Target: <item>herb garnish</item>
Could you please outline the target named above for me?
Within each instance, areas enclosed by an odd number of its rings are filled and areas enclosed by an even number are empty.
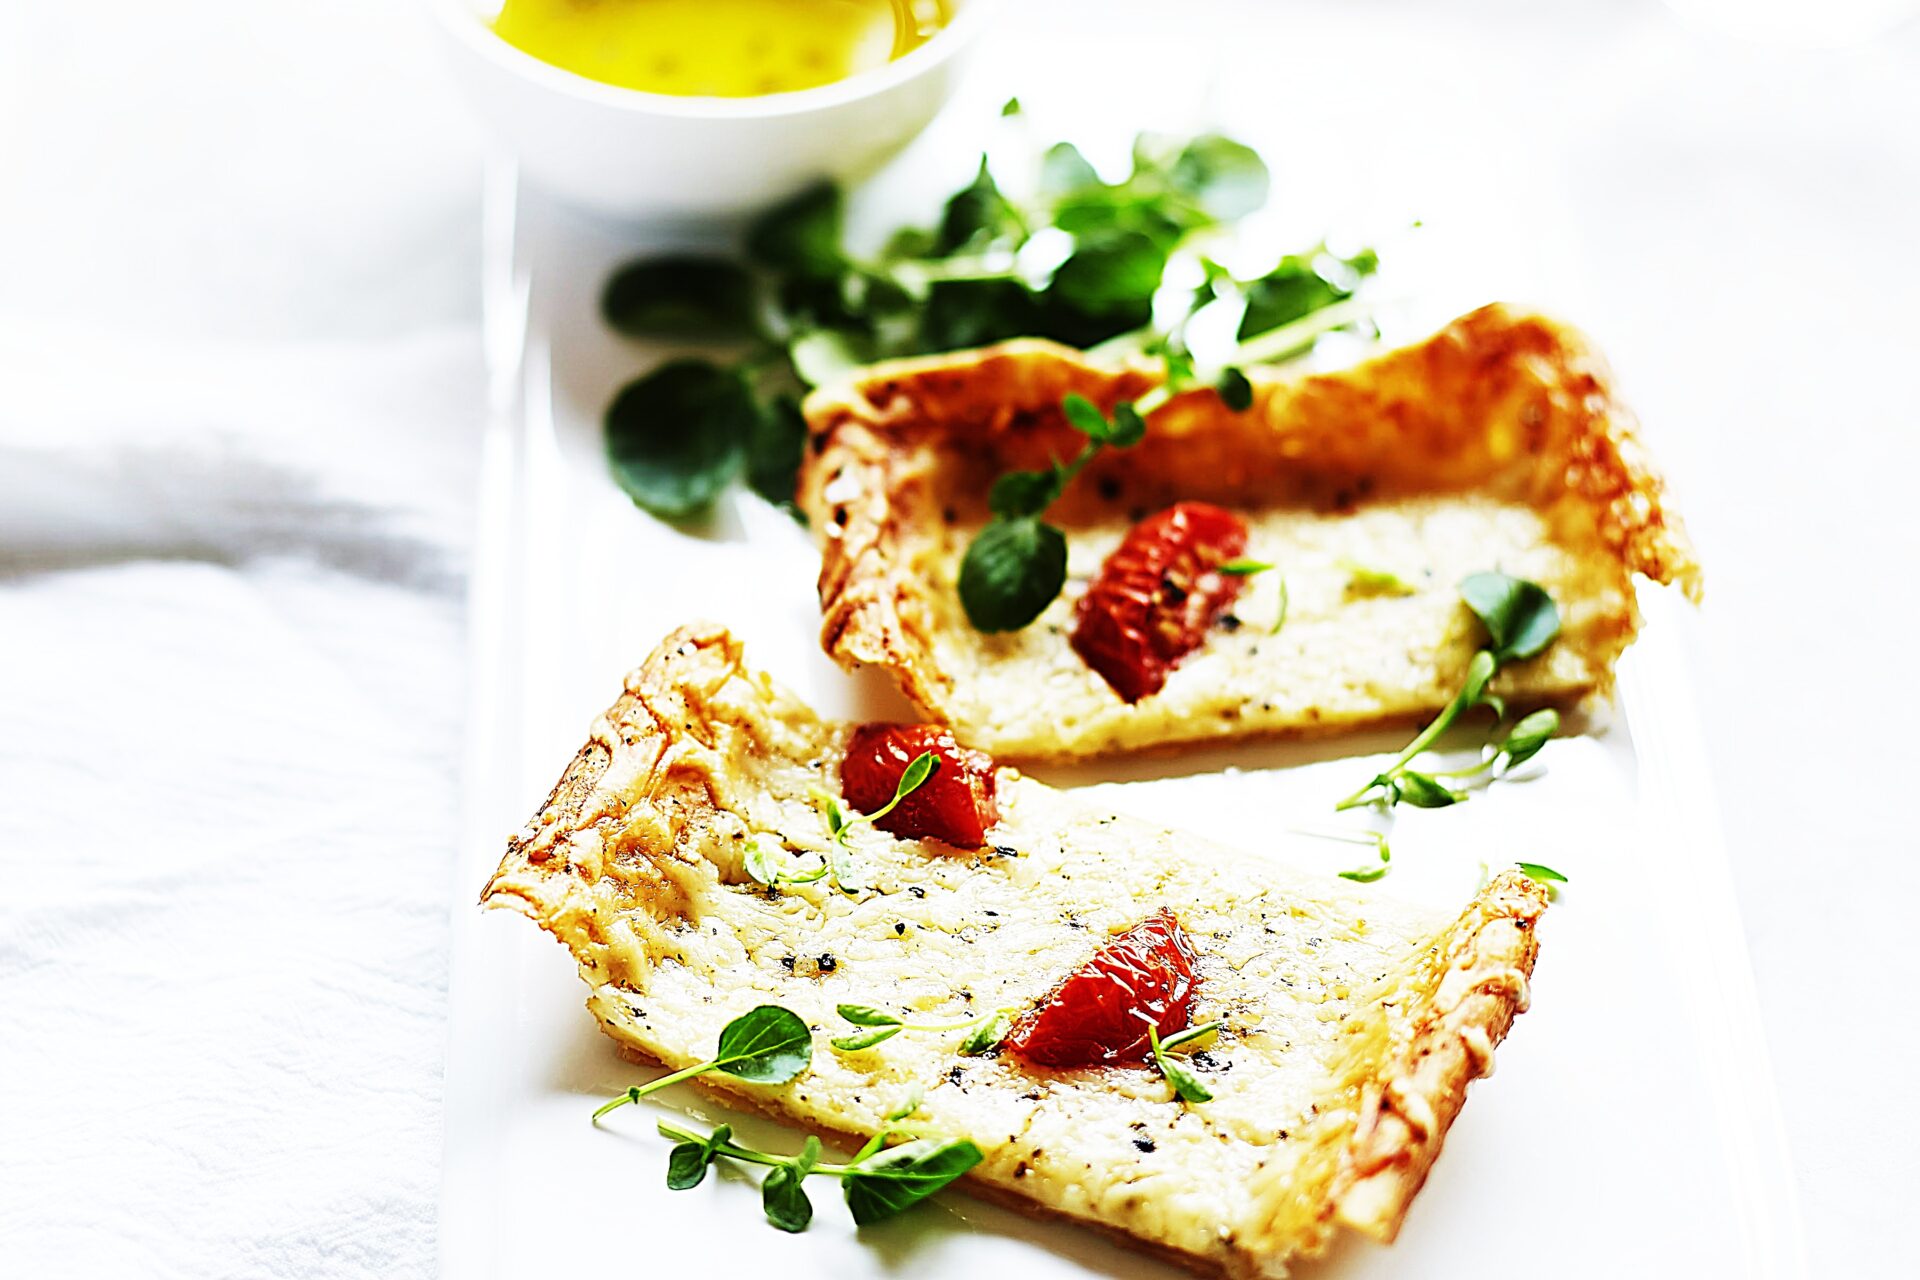
[[[802,1018],[778,1005],[761,1005],[732,1020],[722,1030],[713,1059],[666,1075],[645,1085],[630,1087],[625,1093],[605,1103],[592,1114],[595,1122],[610,1112],[671,1085],[714,1070],[746,1082],[762,1084],[785,1084],[800,1075],[810,1065],[812,1049],[811,1032]]]
[[[1491,757],[1471,769],[1437,775],[1409,769],[1409,763],[1433,744],[1463,713],[1483,705],[1492,709],[1497,717],[1505,714],[1504,701],[1487,690],[1493,676],[1507,663],[1531,658],[1544,651],[1559,633],[1559,613],[1550,595],[1536,583],[1494,571],[1471,575],[1460,583],[1460,595],[1484,626],[1490,644],[1474,653],[1462,687],[1445,709],[1379,774],[1335,807],[1342,810],[1378,803],[1389,810],[1401,801],[1422,808],[1446,807],[1465,799],[1466,793],[1448,786],[1439,779],[1479,773],[1504,756],[1509,768],[1537,753],[1558,726],[1558,715],[1549,711],[1527,717],[1509,733]]]
[[[1159,1036],[1157,1025],[1150,1021],[1148,1025],[1149,1043],[1156,1066],[1167,1080],[1180,1100],[1190,1103],[1211,1101],[1213,1095],[1194,1073],[1167,1055],[1175,1048],[1198,1040],[1216,1032],[1222,1024],[1215,1020],[1196,1026],[1192,1026],[1163,1039]]]
[[[854,893],[861,887],[848,842],[849,833],[859,823],[873,824],[885,816],[928,780],[939,765],[938,753],[928,750],[913,758],[902,773],[893,796],[885,805],[869,814],[850,813],[828,792],[815,787],[811,795],[824,811],[830,838],[825,857],[826,866],[818,872],[768,881],[757,874],[749,853],[748,873],[763,884],[812,882],[830,873],[836,886],[845,892]]]
[[[1534,881],[1545,884],[1550,898],[1557,896],[1557,885],[1568,883],[1568,876],[1542,864],[1522,861],[1515,864],[1517,868]]]
[[[671,377],[644,376],[623,389],[606,416],[607,449],[616,479],[637,505],[671,520],[697,516],[740,473],[767,500],[790,506],[805,433],[798,400],[808,388],[875,359],[957,350],[1020,336],[1046,337],[1082,347],[1114,341],[1127,351],[1156,351],[1182,330],[1184,316],[1163,332],[1153,326],[1170,260],[1196,258],[1189,241],[1237,220],[1265,202],[1270,178],[1257,153],[1225,136],[1202,135],[1183,142],[1151,135],[1137,139],[1128,176],[1108,184],[1070,143],[1046,151],[1032,199],[1018,202],[1004,193],[984,160],[971,181],[947,200],[935,227],[898,230],[878,255],[857,256],[843,247],[844,195],[834,185],[818,185],[769,210],[748,227],[739,257],[679,253],[639,260],[614,273],[601,299],[608,325],[633,338],[730,343],[739,354],[729,361],[679,360]],[[1185,300],[1186,316],[1206,307],[1237,308],[1239,340],[1280,338],[1281,351],[1246,356],[1274,360],[1311,340],[1298,323],[1328,317],[1318,330],[1365,321],[1365,308],[1346,307],[1359,283],[1378,268],[1371,250],[1341,257],[1323,247],[1284,259],[1268,274],[1242,281],[1202,258],[1204,284]],[[1020,562],[1048,562],[1047,536],[1027,528],[1002,539],[1026,541]],[[1226,371],[1216,385],[1236,409],[1252,401],[1245,376]]]
[[[855,1004],[841,1004],[836,1007],[839,1017],[863,1030],[832,1039],[830,1043],[836,1050],[851,1052],[872,1047],[903,1031],[942,1033],[967,1030],[970,1034],[962,1041],[959,1052],[974,1057],[987,1053],[1004,1039],[1010,1019],[1017,1009],[1004,1008],[958,1021],[928,1024],[910,1023],[895,1015],[871,1006]]]
[[[735,1144],[729,1126],[721,1125],[705,1136],[662,1121],[657,1126],[662,1136],[677,1142],[669,1158],[668,1186],[676,1191],[699,1185],[708,1164],[720,1157],[770,1168],[762,1184],[763,1209],[769,1222],[783,1231],[801,1232],[810,1224],[813,1210],[801,1184],[812,1175],[838,1177],[855,1223],[863,1226],[889,1218],[938,1192],[979,1163],[984,1155],[971,1140],[915,1137],[895,1126],[918,1110],[922,1099],[917,1088],[902,1106],[887,1115],[883,1126],[852,1159],[842,1164],[822,1164],[820,1139],[809,1134],[798,1155],[787,1157]],[[907,1136],[911,1140],[889,1148],[884,1145],[892,1136]]]
[[[1275,570],[1277,566],[1267,562],[1248,559],[1238,559],[1225,562],[1215,567],[1216,572],[1237,576],[1252,577],[1262,573]],[[1269,631],[1271,635],[1278,635],[1286,620],[1289,607],[1289,596],[1285,575],[1280,573],[1277,577],[1277,608],[1276,617]]]
[[[1339,566],[1349,574],[1345,590],[1349,596],[1378,596],[1403,597],[1416,594],[1417,588],[1400,576],[1388,570],[1342,558]]]

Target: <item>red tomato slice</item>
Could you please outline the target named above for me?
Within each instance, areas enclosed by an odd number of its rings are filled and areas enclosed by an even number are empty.
[[[1174,914],[1165,908],[1117,938],[1069,976],[1015,1024],[1004,1043],[1009,1050],[1039,1065],[1061,1068],[1144,1061],[1152,1057],[1147,1027],[1152,1023],[1162,1038],[1187,1028],[1195,988],[1193,947]]]
[[[877,811],[893,800],[900,780],[909,764],[924,752],[933,751],[938,759],[933,773],[875,825],[903,838],[936,838],[958,846],[973,848],[983,845],[986,831],[997,821],[994,763],[987,753],[961,747],[946,728],[933,725],[866,724],[854,730],[842,767],[842,793],[848,803],[865,814]]]
[[[1079,602],[1072,642],[1073,649],[1130,704],[1161,690],[1174,666],[1198,645],[1217,616],[1236,599],[1244,584],[1242,576],[1217,573],[1215,567],[1242,554],[1248,533],[1241,519],[1219,507],[1199,502],[1183,502],[1140,521],[1106,560],[1099,575]]]

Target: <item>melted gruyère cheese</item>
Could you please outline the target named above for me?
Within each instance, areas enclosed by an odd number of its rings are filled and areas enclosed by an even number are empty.
[[[953,526],[915,547],[912,575],[934,583],[927,606],[934,667],[950,677],[946,710],[966,741],[1012,756],[1047,757],[1270,731],[1335,728],[1427,714],[1451,699],[1483,634],[1457,594],[1457,583],[1474,572],[1496,569],[1539,582],[1561,606],[1562,636],[1543,656],[1501,674],[1495,691],[1525,699],[1564,700],[1605,685],[1621,611],[1632,608],[1595,558],[1578,556],[1552,537],[1541,514],[1532,507],[1475,495],[1404,498],[1335,515],[1287,508],[1243,514],[1250,531],[1245,557],[1277,566],[1248,580],[1230,614],[1178,665],[1161,691],[1129,707],[1069,646],[1076,604],[1131,524],[1125,516],[1069,529],[1068,586],[1036,622],[1019,632],[985,634],[968,625],[954,583],[974,527]],[[1410,596],[1369,595],[1348,589],[1355,564],[1393,572],[1416,589]],[[1285,623],[1274,636],[1281,574],[1290,597]]]
[[[621,977],[597,985],[591,1004],[623,1037],[671,1066],[704,1060],[726,1022],[762,1002],[790,1007],[820,1031],[811,1072],[777,1093],[777,1110],[823,1130],[870,1133],[915,1084],[926,1091],[918,1125],[975,1139],[987,1156],[976,1175],[1067,1215],[1103,1223],[1195,1255],[1283,1248],[1311,1234],[1339,1138],[1352,1126],[1357,1090],[1350,1077],[1385,1056],[1383,994],[1428,958],[1448,920],[1114,814],[1088,811],[1048,788],[1004,770],[994,846],[974,854],[857,827],[852,842],[864,889],[850,896],[821,881],[768,894],[743,874],[746,839],[781,844],[801,871],[817,866],[828,836],[812,789],[837,792],[841,734],[828,730],[795,758],[755,751],[717,774],[722,812],[687,831],[669,873],[682,921],[612,933],[597,969]],[[852,1030],[834,1014],[837,1003],[871,1004],[917,1021],[942,1022],[1032,1002],[1107,941],[1164,904],[1176,911],[1199,953],[1195,1022],[1220,1018],[1224,1030],[1195,1066],[1216,1095],[1210,1103],[1183,1106],[1151,1067],[1056,1071],[1032,1068],[1014,1057],[959,1057],[962,1033],[903,1033],[863,1052],[834,1052],[825,1039]]]

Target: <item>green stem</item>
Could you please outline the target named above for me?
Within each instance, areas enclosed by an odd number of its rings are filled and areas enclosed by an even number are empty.
[[[1240,344],[1226,363],[1246,365],[1278,362],[1306,350],[1323,333],[1369,318],[1376,308],[1370,300],[1350,298],[1319,309],[1289,323],[1257,335]]]
[[[792,1158],[740,1147],[730,1142],[725,1142],[713,1147],[715,1154],[748,1163],[771,1167],[788,1164]],[[662,1122],[657,1125],[660,1135],[677,1142],[706,1143],[712,1135],[702,1135]],[[850,1172],[856,1172],[857,1159],[843,1164],[816,1164],[808,1172],[832,1176],[844,1176]]]
[[[641,1086],[632,1086],[623,1094],[605,1103],[593,1113],[592,1120],[596,1122],[606,1114],[624,1105],[637,1102],[642,1098],[668,1086],[704,1073],[719,1065],[719,1058],[677,1071]]]

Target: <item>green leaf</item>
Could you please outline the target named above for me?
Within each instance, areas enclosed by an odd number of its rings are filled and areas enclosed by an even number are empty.
[[[826,853],[829,870],[835,886],[844,893],[857,893],[863,886],[853,854],[841,838],[829,842]],[[842,826],[841,833],[847,829]]]
[[[861,1031],[832,1039],[830,1043],[834,1049],[846,1052],[858,1051],[872,1047],[893,1037],[903,1029],[902,1023],[896,1023],[889,1025],[873,1026]]]
[[[1131,320],[1125,327],[1135,327],[1150,318],[1152,297],[1160,285],[1167,258],[1167,249],[1139,231],[1122,230],[1083,239],[1070,256],[1056,270],[1047,290],[1048,296],[1063,303],[1073,311],[1089,318]]]
[[[1568,883],[1568,878],[1563,874],[1545,865],[1528,862],[1516,862],[1516,867],[1533,880],[1544,883]]]
[[[873,1154],[849,1167],[843,1176],[843,1190],[855,1223],[864,1226],[890,1218],[941,1190],[981,1162],[983,1154],[973,1141],[962,1139],[917,1139]]]
[[[836,1012],[842,1019],[855,1025],[869,1027],[902,1025],[903,1020],[895,1015],[872,1006],[857,1004],[844,1003],[836,1005]]]
[[[885,1116],[886,1122],[891,1123],[906,1119],[919,1111],[924,1101],[924,1087],[915,1081],[909,1087],[901,1102]]]
[[[747,482],[754,491],[768,501],[795,511],[794,500],[797,472],[803,457],[806,435],[806,425],[797,399],[787,394],[760,403],[749,436],[746,459]]]
[[[1278,578],[1277,605],[1277,614],[1269,634],[1276,635],[1280,633],[1287,619],[1290,606],[1290,597],[1286,579],[1283,575]]]
[[[963,250],[977,250],[1004,238],[1017,237],[1023,232],[1023,226],[1019,213],[997,187],[983,154],[975,179],[971,184],[951,197],[946,204],[934,250],[936,255],[944,257]]]
[[[1476,706],[1491,700],[1486,690],[1498,667],[1497,659],[1490,650],[1478,650],[1472,658],[1460,693],[1456,697],[1456,704],[1461,711]]]
[[[1267,200],[1270,183],[1267,167],[1255,151],[1243,144],[1220,135],[1210,134],[1196,137],[1184,147],[1172,165],[1170,178],[1174,186],[1218,221],[1233,221],[1261,207]]]
[[[1388,570],[1344,559],[1339,562],[1348,575],[1346,590],[1352,596],[1387,596],[1402,597],[1415,594],[1418,589],[1404,579]]]
[[[1251,576],[1272,570],[1277,566],[1267,562],[1243,558],[1226,561],[1214,567],[1216,572],[1232,576]]]
[[[1062,399],[1062,409],[1068,423],[1091,439],[1103,443],[1109,439],[1112,428],[1108,420],[1090,400],[1077,393],[1068,393]]]
[[[938,755],[930,750],[923,752],[912,760],[904,771],[897,785],[895,795],[888,807],[899,803],[919,787],[931,776],[938,764]]]
[[[1107,441],[1116,447],[1127,448],[1139,443],[1146,431],[1146,422],[1133,403],[1122,401],[1114,406],[1111,430]]]
[[[705,1140],[680,1143],[672,1149],[669,1160],[667,1182],[669,1189],[684,1190],[698,1186],[704,1179],[708,1167],[716,1156],[718,1148],[730,1141],[732,1133],[729,1125],[721,1124]]]
[[[1544,650],[1557,636],[1560,626],[1559,612],[1549,593],[1538,584],[1498,572],[1484,572],[1469,576],[1460,583],[1459,593],[1484,626],[1492,643],[1493,653],[1499,664],[1532,658]]]
[[[752,336],[756,327],[756,301],[752,278],[742,266],[728,259],[691,255],[671,255],[630,262],[610,278],[600,300],[603,317],[618,332],[638,338],[705,339],[744,339]]]
[[[812,1217],[812,1206],[802,1187],[802,1182],[818,1162],[822,1144],[816,1136],[808,1135],[801,1152],[790,1160],[774,1167],[762,1183],[763,1208],[768,1221],[783,1231],[798,1233],[806,1229]]]
[[[763,1084],[783,1084],[793,1079],[809,1067],[812,1044],[810,1028],[797,1014],[777,1005],[761,1005],[730,1022],[721,1032],[713,1068],[741,1080]]]
[[[1039,193],[1050,199],[1057,199],[1070,193],[1101,185],[1098,173],[1073,144],[1064,141],[1054,145],[1046,152],[1042,162],[1039,180]]]
[[[1532,713],[1517,723],[1509,733],[1500,750],[1506,757],[1505,769],[1510,770],[1530,759],[1540,751],[1559,729],[1560,720],[1557,712],[1550,708]]]
[[[919,315],[919,352],[935,353],[972,348],[1039,333],[1042,328],[1040,306],[1029,287],[1015,279],[946,280],[932,283]]]
[[[1246,305],[1237,333],[1237,339],[1243,342],[1257,335],[1293,322],[1345,298],[1348,294],[1330,284],[1316,273],[1306,257],[1287,256],[1268,274],[1245,284],[1243,289]]]
[[[1006,1010],[1000,1010],[977,1024],[961,1042],[958,1052],[967,1056],[979,1056],[989,1053],[999,1045],[1009,1031],[1010,1015]]]
[[[1017,96],[1008,98],[1002,107],[1000,113],[1002,117],[1011,117],[1020,115],[1022,111],[1022,104]]]
[[[743,377],[702,360],[678,360],[664,365],[627,385],[616,397],[605,414],[606,449],[615,480],[638,506],[666,519],[682,519],[704,511],[738,471],[759,410]]]
[[[1161,1066],[1163,1074],[1182,1101],[1192,1103],[1211,1101],[1213,1093],[1186,1067],[1169,1059],[1162,1059]]]
[[[1398,799],[1415,807],[1427,809],[1448,807],[1465,799],[1464,793],[1451,790],[1429,775],[1415,771],[1403,769],[1394,776],[1393,783],[1398,793]]]
[[[1160,1039],[1156,1026],[1149,1022],[1149,1042],[1155,1064],[1172,1087],[1177,1097],[1184,1102],[1203,1102],[1212,1100],[1213,1094],[1191,1071],[1168,1055],[1168,1043]],[[1200,1030],[1203,1034],[1217,1028],[1218,1023],[1209,1023]]]
[[[1013,518],[1040,515],[1060,495],[1061,475],[1056,471],[1039,472],[1013,471],[998,476],[989,492],[989,508],[998,517]]]
[[[1067,545],[1063,532],[1032,517],[993,520],[975,536],[963,559],[959,577],[959,594],[970,621],[977,630],[992,632],[1019,630],[1033,622],[1059,594],[1066,578]]]
[[[750,839],[745,845],[743,861],[744,869],[749,877],[763,886],[772,887],[778,883],[780,877],[778,868],[771,850],[761,845],[757,839]]]
[[[841,272],[846,262],[840,246],[843,218],[843,194],[836,185],[824,182],[811,187],[762,214],[749,227],[744,245],[750,258],[765,266],[806,276],[823,277]]]
[[[830,329],[816,329],[800,334],[789,343],[788,354],[796,373],[810,387],[834,384],[844,380],[869,361],[870,353],[863,349],[855,335]]]
[[[1356,870],[1345,870],[1335,873],[1341,878],[1351,881],[1362,883],[1371,883],[1385,877],[1391,868],[1386,863]]]
[[[1244,412],[1250,409],[1253,403],[1253,391],[1252,384],[1243,371],[1236,367],[1229,366],[1222,371],[1216,385],[1216,391],[1225,405],[1234,412]]]

